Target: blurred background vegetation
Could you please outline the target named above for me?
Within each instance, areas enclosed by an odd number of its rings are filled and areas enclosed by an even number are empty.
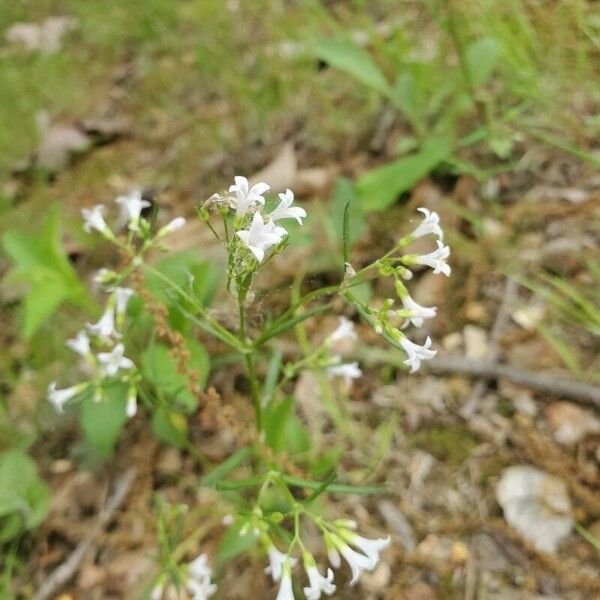
[[[489,0],[348,0],[344,1],[288,0],[153,0],[100,3],[94,0],[14,0],[0,5],[0,231],[3,241],[0,322],[0,449],[6,452],[0,466],[0,489],[13,487],[19,473],[29,473],[18,498],[0,498],[0,516],[14,514],[0,529],[0,545],[37,526],[47,507],[47,491],[26,454],[60,456],[65,440],[52,434],[57,421],[44,401],[44,385],[72,361],[62,344],[66,333],[96,308],[82,281],[105,259],[104,248],[93,248],[80,231],[79,208],[105,201],[138,185],[153,190],[166,210],[190,215],[199,201],[227,185],[236,173],[253,174],[273,161],[286,143],[293,143],[295,162],[302,167],[322,169],[329,175],[306,194],[316,211],[324,211],[324,233],[311,229],[312,239],[333,247],[344,202],[353,202],[354,241],[364,246],[395,234],[419,183],[427,178],[440,189],[452,227],[449,235],[458,266],[443,319],[446,334],[472,321],[489,332],[501,298],[485,290],[509,274],[545,310],[533,319],[535,333],[558,357],[557,366],[575,377],[598,383],[597,337],[600,329],[597,289],[600,278],[597,250],[600,149],[600,14],[597,3],[587,1]],[[71,18],[53,48],[35,47],[37,32],[14,37],[14,25],[21,22],[41,27],[50,16]],[[558,259],[549,249],[548,234],[563,243]],[[6,581],[12,576],[13,559],[4,562]],[[556,235],[562,218],[573,227]],[[313,270],[327,270],[317,257]],[[44,474],[50,462],[39,459]],[[28,510],[13,509],[25,500]],[[17,449],[17,459],[5,458]]]

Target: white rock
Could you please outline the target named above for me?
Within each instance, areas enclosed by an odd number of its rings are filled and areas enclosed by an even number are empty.
[[[570,534],[573,520],[571,503],[566,486],[562,480],[530,466],[523,465],[510,467],[504,471],[496,490],[497,501],[503,509],[506,521],[538,549],[553,554],[562,540]]]

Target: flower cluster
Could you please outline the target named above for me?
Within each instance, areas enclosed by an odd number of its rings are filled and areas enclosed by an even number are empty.
[[[104,311],[97,322],[88,324],[65,344],[83,359],[87,372],[91,375],[88,380],[66,388],[58,389],[55,381],[51,383],[48,390],[48,400],[61,412],[67,402],[91,390],[95,400],[100,401],[107,385],[120,381],[128,386],[126,405],[126,413],[130,418],[137,413],[137,387],[140,377],[134,362],[124,354],[123,333],[126,310],[134,291],[121,285],[124,276],[104,267],[97,272],[94,281],[103,286],[108,295]],[[115,201],[119,206],[129,233],[127,242],[120,241],[104,219],[106,207],[100,204],[81,211],[84,221],[84,230],[88,232],[95,231],[131,255],[133,265],[148,248],[155,246],[159,240],[178,229],[185,223],[185,219],[178,217],[159,229],[155,236],[151,237],[150,223],[142,217],[142,211],[150,206],[149,202],[143,199],[140,191],[135,191],[128,195],[117,197]]]
[[[281,220],[294,219],[301,225],[308,214],[302,207],[292,206],[295,194],[289,189],[279,195],[279,204],[268,213],[265,208],[266,201],[265,194],[271,189],[268,184],[261,182],[251,186],[244,176],[236,176],[226,195],[215,194],[204,203],[200,210],[200,215],[208,224],[210,220],[210,209],[216,205],[224,220],[225,236],[223,240],[211,226],[214,234],[225,242],[229,258],[228,283],[234,281],[243,294],[249,285],[248,278],[271,256],[282,250],[285,246],[288,231],[280,225]],[[234,235],[229,236],[227,223],[224,217],[229,213],[234,213],[233,223]]]
[[[338,520],[330,523],[319,517],[313,517],[323,534],[323,540],[331,566],[337,570],[341,565],[340,554],[349,566],[352,577],[349,585],[354,585],[359,579],[364,571],[373,571],[380,560],[380,553],[390,544],[390,538],[371,539],[355,534],[356,522],[348,520]],[[294,543],[285,554],[277,549],[268,535],[262,534],[262,540],[266,547],[270,565],[264,570],[275,582],[280,584],[277,600],[294,600],[292,585],[293,570],[299,560],[292,556]],[[319,600],[323,594],[328,596],[333,594],[336,590],[333,570],[328,566],[324,575],[321,574],[314,557],[298,539],[302,554],[302,563],[309,584],[302,589],[307,600]]]
[[[184,576],[185,580],[184,585],[187,592],[192,600],[207,600],[216,593],[217,588],[216,584],[212,583],[212,571],[207,562],[207,558],[206,554],[201,554],[186,566]],[[151,600],[158,600],[176,598],[180,597],[174,587],[168,583],[162,578],[153,588],[150,596]]]
[[[95,400],[101,401],[104,387],[114,381],[120,381],[129,385],[127,397],[126,413],[130,417],[135,416],[137,409],[137,397],[136,386],[139,376],[134,362],[124,355],[124,346],[121,340],[125,313],[129,300],[134,293],[132,289],[121,287],[115,287],[110,290],[104,313],[96,323],[86,323],[86,328],[79,331],[76,337],[67,341],[66,345],[83,359],[91,378],[86,381],[67,388],[57,389],[55,381],[50,384],[48,392],[49,401],[61,412],[68,401],[91,389]]]
[[[436,355],[436,351],[431,349],[432,342],[429,336],[421,346],[408,339],[403,330],[410,324],[420,328],[425,321],[436,316],[438,307],[422,306],[411,297],[405,283],[413,277],[412,268],[423,266],[431,268],[434,274],[450,275],[451,269],[447,262],[451,251],[443,241],[444,232],[441,228],[438,214],[425,208],[418,208],[424,217],[421,223],[408,235],[403,237],[391,251],[358,273],[349,266],[346,283],[358,275],[375,267],[381,276],[393,276],[397,300],[401,302],[401,307],[396,306],[396,299],[386,299],[380,308],[362,305],[354,300],[362,314],[377,332],[406,353],[407,358],[404,362],[412,373],[419,369],[422,361],[431,359]],[[429,235],[435,238],[437,249],[427,254],[397,254],[417,239]],[[351,292],[346,295],[352,298]]]

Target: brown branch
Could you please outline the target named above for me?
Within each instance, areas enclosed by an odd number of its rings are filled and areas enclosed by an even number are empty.
[[[40,587],[33,600],[47,600],[54,596],[55,592],[68,582],[75,574],[79,568],[87,552],[96,538],[110,521],[127,496],[135,478],[135,469],[130,469],[120,476],[115,484],[113,492],[98,516],[97,522],[91,529],[86,537],[82,539],[66,560],[49,575]]]

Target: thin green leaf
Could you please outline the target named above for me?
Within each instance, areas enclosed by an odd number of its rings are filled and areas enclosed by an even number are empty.
[[[321,484],[304,502],[304,504],[310,504],[315,500],[322,494],[334,483],[337,476],[335,470],[332,470]]]
[[[337,39],[324,39],[317,42],[312,46],[312,52],[331,66],[336,68],[352,76],[360,82],[384,95],[389,95],[390,87],[384,75],[365,50],[348,40],[339,38]]]
[[[387,491],[387,487],[383,486],[357,486],[341,484],[330,484],[327,490],[332,493],[345,494],[373,495],[383,493]],[[282,474],[282,480],[290,486],[316,490],[320,488],[322,484],[322,482],[307,480],[293,476]]]
[[[221,464],[201,479],[200,484],[205,487],[211,487],[219,482],[247,460],[251,456],[252,452],[251,448],[247,447],[244,447],[234,453]]]

